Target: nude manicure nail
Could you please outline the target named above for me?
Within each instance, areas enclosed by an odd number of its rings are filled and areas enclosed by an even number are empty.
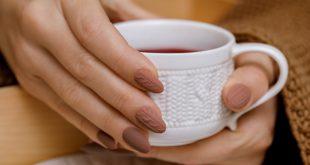
[[[164,89],[164,87],[160,80],[149,70],[145,69],[141,69],[137,70],[134,76],[134,79],[139,85],[148,90],[151,92],[158,93],[162,92]]]
[[[97,133],[97,137],[100,142],[107,147],[107,148],[112,150],[117,149],[117,144],[113,138],[109,135],[106,133],[102,131],[100,131]]]
[[[236,84],[231,87],[227,93],[226,99],[226,103],[229,108],[236,109],[241,109],[245,107],[247,105],[251,98],[251,93],[250,89],[246,86],[242,84]]]
[[[129,127],[124,130],[123,135],[122,135],[125,142],[134,149],[142,153],[147,153],[149,152],[151,148],[149,143],[147,137],[141,133],[139,129],[134,127]]]
[[[152,131],[156,133],[163,133],[166,129],[166,125],[164,121],[163,120],[160,115],[158,115],[155,111],[148,107],[143,107],[137,112],[135,117],[136,117],[137,120],[148,128]]]

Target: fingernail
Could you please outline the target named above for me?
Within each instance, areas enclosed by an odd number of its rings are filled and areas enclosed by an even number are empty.
[[[245,107],[248,103],[249,102],[251,97],[251,93],[250,89],[246,86],[242,84],[235,84],[237,85],[233,85],[229,90],[226,97],[226,103],[229,108],[236,109],[241,109]]]
[[[149,107],[142,107],[136,114],[136,119],[152,131],[158,133],[163,133],[166,129],[166,125],[161,116],[156,113],[155,110],[154,110]]]
[[[142,153],[148,153],[150,150],[150,145],[146,136],[142,134],[138,128],[133,127],[129,127],[124,130],[123,135],[122,135],[125,142],[130,146],[136,150]]]
[[[106,133],[102,131],[100,131],[97,133],[97,137],[100,142],[105,145],[108,149],[113,149],[111,150],[117,149],[117,144],[115,140],[109,135]]]
[[[148,90],[151,92],[158,93],[162,92],[164,89],[164,87],[160,80],[149,70],[145,69],[141,69],[137,70],[134,76],[134,79],[139,85]]]

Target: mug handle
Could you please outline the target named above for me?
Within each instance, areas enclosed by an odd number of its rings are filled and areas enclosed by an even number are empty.
[[[279,93],[284,86],[286,82],[288,75],[288,66],[287,61],[285,57],[281,51],[269,45],[258,43],[244,43],[242,44],[237,44],[233,47],[232,52],[232,56],[233,58],[243,53],[251,51],[254,51],[266,53],[266,54],[277,62],[279,69],[279,74],[278,81],[271,87],[269,89],[266,93],[251,106],[245,110],[240,112],[233,113],[228,122],[227,125],[228,128],[233,131],[236,130],[237,126],[237,122],[238,118],[242,116],[244,114],[252,110],[258,106],[262,104]]]

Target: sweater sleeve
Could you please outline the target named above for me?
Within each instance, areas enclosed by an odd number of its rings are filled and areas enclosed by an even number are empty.
[[[221,25],[234,33],[238,42],[251,41],[258,41],[273,45],[279,48],[286,56],[288,60],[290,69],[288,81],[282,93],[284,99],[286,112],[290,122],[291,129],[298,143],[304,163],[306,164],[310,164],[310,0],[244,0],[238,2],[238,3],[231,13],[219,23]]]

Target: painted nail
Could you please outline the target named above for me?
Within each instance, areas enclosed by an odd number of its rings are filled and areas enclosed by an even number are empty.
[[[134,80],[141,86],[146,89],[150,91],[150,92],[159,93],[163,92],[164,88],[163,84],[161,82],[150,70],[144,69],[138,69],[134,75]]]
[[[157,114],[154,110],[148,107],[143,107],[137,112],[135,117],[136,117],[137,120],[152,131],[156,133],[163,133],[166,129],[166,125],[161,116]]]
[[[97,133],[97,137],[100,142],[104,144],[102,145],[105,145],[107,148],[112,150],[117,149],[117,144],[113,138],[109,135],[106,133],[102,131],[100,131]]]
[[[129,127],[125,129],[122,136],[123,136],[124,141],[130,146],[136,150],[142,153],[147,153],[151,150],[150,145],[146,136],[142,134],[138,128],[133,127]]]
[[[242,84],[235,84],[237,85],[233,85],[229,90],[226,97],[226,103],[229,108],[236,109],[241,109],[245,107],[247,105],[251,98],[251,93],[250,89],[246,86]]]

